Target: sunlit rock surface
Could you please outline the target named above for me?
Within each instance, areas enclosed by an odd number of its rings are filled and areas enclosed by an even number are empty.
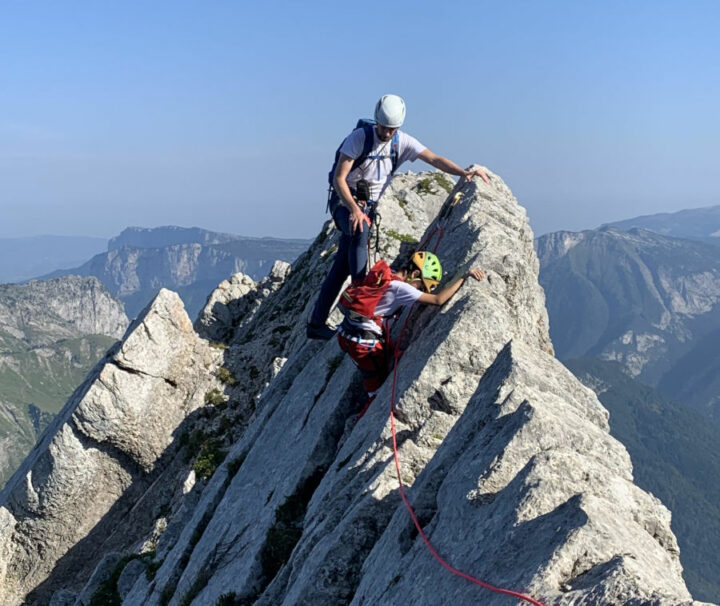
[[[453,186],[437,174],[399,175],[380,206],[379,255],[399,265],[418,247],[436,251],[445,268],[446,281],[474,266],[486,270],[487,280],[467,282],[444,308],[418,307],[410,312],[408,327],[401,336],[402,316],[392,331],[405,350],[396,370],[396,426],[402,480],[429,539],[452,565],[490,583],[528,592],[547,604],[690,604],[667,511],[658,500],[634,487],[628,452],[608,434],[607,414],[594,395],[553,358],[543,292],[538,283],[538,262],[525,213],[499,177]],[[247,604],[278,605],[509,603],[508,599],[452,576],[431,558],[417,535],[398,494],[389,417],[394,381],[387,380],[367,413],[355,424],[355,416],[364,403],[359,374],[335,342],[308,341],[304,335],[306,320],[337,246],[337,233],[329,223],[291,269],[281,267],[259,285],[236,278],[238,300],[228,295],[233,280],[212,294],[195,327],[216,344],[206,347],[187,337],[197,350],[183,374],[182,362],[148,361],[143,381],[171,374],[178,387],[184,378],[207,389],[219,371],[211,352],[218,352],[232,382],[223,392],[233,416],[208,417],[207,426],[231,436],[225,458],[206,483],[188,484],[188,473],[177,472],[165,509],[146,524],[144,538],[124,518],[117,527],[131,528],[124,549],[146,565],[147,574],[137,574],[137,563],[115,588],[125,605]],[[163,439],[142,446],[129,437],[120,439],[120,425],[98,405],[74,423],[62,425],[40,452],[57,448],[72,458],[83,454],[58,440],[73,437],[87,417],[94,439],[112,443],[145,472]],[[5,536],[19,537],[18,508],[0,509]],[[53,570],[55,596],[85,595],[81,580],[63,584]],[[15,582],[15,596],[34,587],[18,584],[17,562],[3,553],[6,581]],[[121,486],[133,480],[110,463],[98,472],[98,485],[114,474]],[[118,361],[132,366],[139,341]],[[39,565],[34,551],[24,557],[26,570]],[[80,553],[86,547],[75,537],[62,539]],[[149,403],[126,403],[135,416]],[[16,488],[23,496],[31,463]],[[93,555],[98,564],[109,548]]]

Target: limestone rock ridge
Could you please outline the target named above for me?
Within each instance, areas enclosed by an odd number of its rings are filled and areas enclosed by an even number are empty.
[[[307,251],[291,266],[281,263],[259,284],[239,274],[219,286],[192,327],[176,296],[164,290],[129,329],[124,339],[89,376],[0,497],[0,602],[89,604],[90,586],[117,592],[124,605],[305,604],[509,604],[515,602],[447,573],[427,552],[398,496],[389,419],[394,381],[387,380],[367,413],[355,422],[363,402],[360,376],[335,343],[305,340],[305,322],[337,246],[337,232],[329,221]],[[545,604],[696,604],[685,587],[668,509],[633,484],[631,462],[624,447],[608,434],[608,415],[595,396],[554,358],[533,240],[525,213],[501,178],[453,185],[437,173],[398,175],[381,203],[376,255],[400,265],[418,245],[437,252],[449,277],[475,266],[486,270],[486,281],[468,281],[443,308],[416,306],[394,324],[404,352],[398,363],[395,391],[397,440],[403,482],[426,535],[449,564],[494,585],[528,593]],[[214,434],[227,454],[205,480],[197,463],[189,474],[181,426]]]

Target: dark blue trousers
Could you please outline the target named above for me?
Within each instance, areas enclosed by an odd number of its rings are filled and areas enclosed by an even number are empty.
[[[332,266],[321,288],[320,293],[311,317],[310,322],[315,325],[323,325],[326,321],[332,305],[339,293],[346,278],[350,275],[353,281],[363,280],[367,272],[368,250],[368,243],[370,235],[370,227],[366,222],[362,222],[362,231],[351,234],[349,223],[350,212],[340,201],[337,194],[333,192],[329,205],[335,224],[342,233]],[[366,213],[373,222],[375,213],[371,210]]]

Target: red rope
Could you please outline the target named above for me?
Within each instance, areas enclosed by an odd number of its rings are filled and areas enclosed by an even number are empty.
[[[545,606],[542,603],[525,594],[494,586],[461,571],[448,564],[436,551],[426,536],[406,496],[402,480],[396,435],[394,411],[397,379],[397,370],[400,358],[402,354],[400,347],[401,340],[411,314],[413,305],[408,312],[397,340],[398,345],[395,350],[393,375],[390,404],[390,415],[394,457],[401,498],[410,515],[417,530],[427,548],[436,560],[445,568],[452,573],[470,582],[497,593],[508,595],[525,601],[536,606]],[[424,240],[423,245],[437,232],[441,232],[438,239],[433,252],[437,250],[444,231],[443,227],[438,227]]]

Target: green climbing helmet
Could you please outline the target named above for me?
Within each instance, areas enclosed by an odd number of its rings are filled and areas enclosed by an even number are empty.
[[[412,255],[412,262],[417,268],[421,270],[421,277],[427,292],[432,292],[437,286],[442,278],[442,267],[438,258],[435,254],[427,251],[418,251]]]

